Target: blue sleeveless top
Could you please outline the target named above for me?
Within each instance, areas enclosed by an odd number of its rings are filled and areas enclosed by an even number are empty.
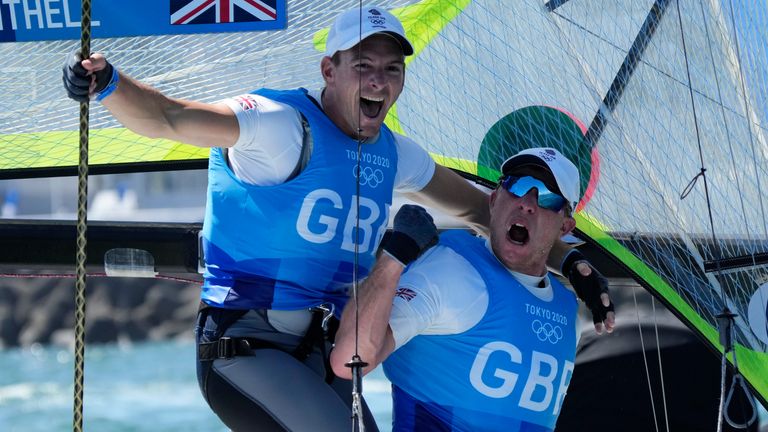
[[[309,123],[313,146],[309,163],[298,176],[279,185],[259,186],[244,183],[234,175],[221,148],[214,148],[210,151],[208,194],[202,241],[206,265],[201,299],[210,305],[235,309],[267,308],[289,310],[306,308],[330,301],[336,305],[339,313],[347,300],[353,274],[355,239],[359,238],[358,279],[366,276],[373,264],[377,247],[386,229],[392,197],[397,163],[397,153],[393,135],[386,126],[382,126],[378,141],[362,145],[360,185],[360,230],[356,230],[357,141],[344,134],[303,90],[279,91],[262,89],[255,93],[296,108]]]
[[[440,244],[448,246],[470,262],[482,277],[489,294],[489,307],[481,321],[464,333],[449,335],[418,335],[391,354],[384,364],[384,372],[393,384],[394,431],[438,430],[460,431],[553,431],[574,366],[576,343],[576,321],[578,305],[574,294],[552,277],[553,297],[551,301],[540,300],[519,283],[486,247],[483,240],[462,231],[447,231],[440,237]]]

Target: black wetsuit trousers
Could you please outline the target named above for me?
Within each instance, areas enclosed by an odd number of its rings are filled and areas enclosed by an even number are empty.
[[[198,348],[197,365],[197,375],[201,391],[208,404],[227,427],[236,432],[245,431],[339,432],[351,430],[351,381],[338,378],[333,379],[329,385],[326,381],[326,364],[324,357],[331,347],[328,341],[325,351],[317,344],[306,359],[300,360],[291,355],[303,337],[278,332],[270,325],[265,311],[251,311],[249,315],[251,324],[255,313],[257,317],[253,332],[247,337],[266,341],[265,345],[253,349],[251,355],[237,355],[230,358],[220,358],[201,361]],[[196,334],[198,344],[214,341],[227,334],[226,330],[237,318],[233,319],[233,311],[217,308],[204,308],[198,315]],[[366,431],[378,431],[369,408],[364,404],[364,418]]]

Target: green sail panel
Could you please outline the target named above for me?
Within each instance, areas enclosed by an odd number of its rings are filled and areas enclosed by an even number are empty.
[[[168,140],[152,139],[140,136],[124,128],[113,128],[109,129],[91,130],[89,136],[89,165],[106,165],[140,163],[156,161],[207,160],[209,150]],[[79,131],[52,131],[46,132],[12,134],[0,136],[0,171],[7,170],[40,169],[55,167],[65,167],[78,165]]]

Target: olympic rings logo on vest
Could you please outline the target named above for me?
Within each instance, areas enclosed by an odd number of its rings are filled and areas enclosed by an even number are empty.
[[[366,166],[360,172],[360,186],[368,186],[372,188],[375,188],[384,181],[384,176],[383,171],[377,168],[376,169]],[[358,168],[356,165],[353,169],[353,176],[357,179]]]
[[[533,331],[537,337],[541,341],[548,341],[553,344],[558,343],[563,337],[563,332],[562,328],[558,325],[554,325],[550,323],[543,323],[537,319],[533,321],[531,326]]]

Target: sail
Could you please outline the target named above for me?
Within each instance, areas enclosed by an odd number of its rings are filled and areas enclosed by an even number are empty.
[[[736,314],[734,339],[739,368],[764,405],[768,397],[768,191],[768,144],[766,137],[768,102],[768,6],[765,2],[637,0],[418,0],[378,1],[400,17],[417,52],[407,60],[406,88],[387,120],[390,127],[418,141],[441,163],[494,182],[499,161],[519,150],[503,137],[522,115],[550,125],[564,116],[581,121],[583,127],[563,134],[583,133],[585,140],[554,139],[565,153],[577,159],[586,192],[576,214],[579,234],[606,251],[716,349],[723,352],[716,318],[726,308]],[[319,64],[329,23],[337,13],[358,5],[357,0],[290,1],[286,29],[260,32],[106,38],[93,41],[93,50],[104,52],[119,69],[174,96],[210,102],[258,88],[320,88]],[[77,157],[77,106],[64,95],[60,74],[64,56],[78,45],[73,41],[0,43],[0,179],[74,173]],[[123,128],[96,102],[91,112],[91,163],[97,172],[205,166],[208,151],[178,143],[142,138]]]

